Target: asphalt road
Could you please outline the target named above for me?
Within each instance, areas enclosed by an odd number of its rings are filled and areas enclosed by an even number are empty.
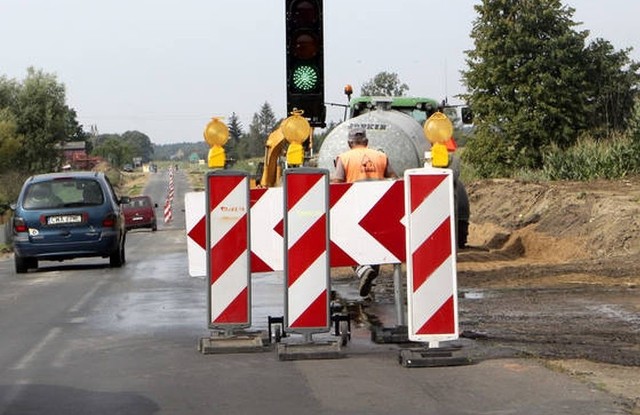
[[[139,230],[128,233],[126,248],[127,264],[118,270],[109,268],[107,259],[85,259],[60,263],[44,261],[38,271],[15,275],[12,258],[0,260],[0,414],[245,414],[249,413],[360,414],[624,414],[615,398],[563,374],[548,370],[539,361],[512,357],[481,360],[472,365],[430,368],[406,368],[398,363],[398,345],[372,345],[366,325],[354,325],[352,341],[342,351],[341,359],[281,361],[272,349],[256,353],[201,354],[197,349],[200,338],[209,336],[206,323],[206,282],[188,275],[182,200],[188,186],[184,174],[177,172],[173,223],[164,225],[160,219],[158,232]],[[264,315],[281,312],[279,275],[263,275],[254,277],[255,330],[265,329]],[[146,191],[162,208],[166,194],[168,172],[161,171],[152,176]],[[473,350],[477,346],[466,342],[463,346]]]

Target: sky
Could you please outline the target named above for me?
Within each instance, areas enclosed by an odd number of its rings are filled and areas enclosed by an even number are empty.
[[[284,0],[0,0],[0,76],[20,80],[25,78],[29,66],[55,75],[66,88],[67,104],[76,110],[79,121],[87,131],[95,124],[99,134],[121,134],[132,129],[145,133],[154,144],[201,141],[206,124],[215,116],[226,120],[236,112],[246,132],[254,115],[266,101],[270,104],[277,118],[286,117]],[[465,51],[474,47],[469,35],[476,16],[473,6],[480,0],[324,0],[325,92],[329,121],[341,121],[345,110],[332,104],[345,104],[344,85],[351,84],[357,96],[362,85],[381,71],[394,72],[409,86],[408,95],[424,96],[459,104],[456,95],[465,92],[459,73],[465,69]],[[640,62],[640,37],[636,31],[640,0],[563,0],[576,10],[572,20],[583,23],[575,29],[591,31],[591,38],[600,37],[610,41],[617,50],[632,47],[631,58]]]

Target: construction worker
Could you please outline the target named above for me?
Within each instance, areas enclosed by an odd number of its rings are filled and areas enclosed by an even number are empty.
[[[358,181],[371,180],[379,180],[385,178],[398,178],[390,165],[387,157],[383,152],[368,148],[368,140],[366,136],[366,130],[363,128],[352,128],[348,134],[348,143],[350,150],[343,153],[338,156],[335,161],[336,172],[334,176],[331,180],[332,183],[350,183]],[[380,265],[357,265],[354,269],[359,279],[359,292],[361,296],[365,297],[369,295],[374,280],[379,274]]]

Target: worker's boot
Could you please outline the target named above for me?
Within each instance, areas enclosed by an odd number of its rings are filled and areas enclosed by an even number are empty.
[[[356,267],[356,273],[359,279],[359,294],[364,297],[368,296],[371,290],[373,283],[374,279],[378,276],[378,271],[376,267],[369,265],[361,265]]]

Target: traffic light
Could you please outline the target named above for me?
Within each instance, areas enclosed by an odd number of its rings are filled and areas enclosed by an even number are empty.
[[[285,0],[286,10],[286,73],[287,79],[287,114],[291,113],[296,108],[304,111],[303,116],[309,120],[309,124],[314,127],[324,127],[326,112],[324,100],[323,30],[322,7],[322,0]]]

